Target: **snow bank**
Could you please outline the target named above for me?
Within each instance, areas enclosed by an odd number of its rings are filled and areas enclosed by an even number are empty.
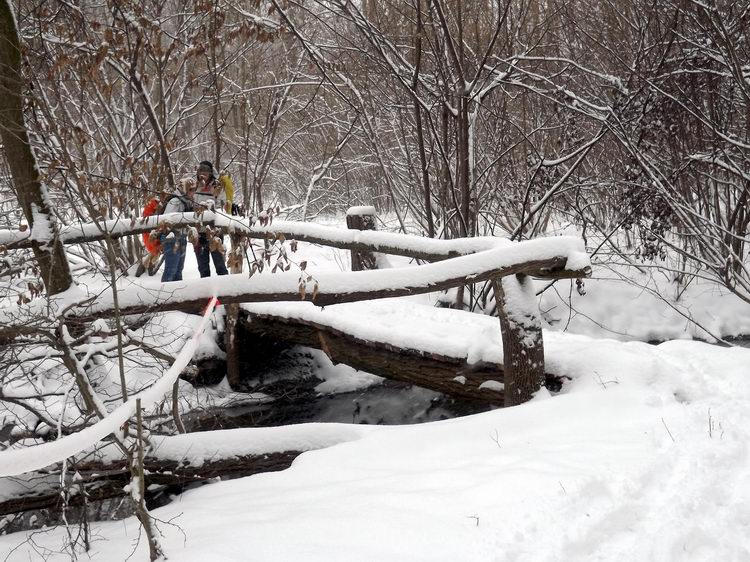
[[[173,503],[153,511],[154,516],[177,526],[160,526],[166,555],[187,562],[253,560],[264,562],[295,560],[335,562],[352,560],[391,561],[554,562],[572,560],[747,560],[750,556],[746,533],[750,512],[747,409],[750,405],[750,349],[724,349],[697,342],[674,342],[653,346],[559,334],[558,368],[578,374],[560,396],[474,416],[417,426],[346,428],[316,424],[260,430],[253,434],[238,430],[208,434],[195,444],[195,459],[219,451],[240,451],[244,445],[317,445],[330,440],[335,446],[302,454],[288,470],[213,484],[184,493]],[[134,519],[93,524],[92,560],[123,560],[130,552],[139,524]],[[10,554],[9,560],[28,560],[40,547],[57,553],[65,535],[64,528],[33,536],[33,544],[25,543],[28,533],[0,537],[0,547]],[[147,546],[141,540],[135,556],[147,557]],[[67,559],[68,554],[51,554],[51,559]]]

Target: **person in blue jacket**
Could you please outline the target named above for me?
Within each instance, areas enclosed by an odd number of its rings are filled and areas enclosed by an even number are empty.
[[[161,234],[160,238],[164,260],[164,269],[161,281],[165,282],[182,280],[182,274],[185,260],[187,241],[186,233],[180,230],[176,230],[166,234]],[[163,214],[190,212],[194,212],[193,200],[196,189],[195,182],[183,180],[175,191],[168,199],[164,207]]]

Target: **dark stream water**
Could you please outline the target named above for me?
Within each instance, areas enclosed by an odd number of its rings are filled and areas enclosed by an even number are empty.
[[[262,392],[274,397],[273,401],[266,404],[219,409],[192,419],[186,419],[191,431],[200,431],[246,427],[263,427],[312,422],[331,422],[365,424],[410,424],[441,420],[487,411],[492,408],[486,404],[453,398],[436,392],[398,382],[387,380],[354,391],[322,394],[316,391],[316,386],[323,381],[315,375],[321,367],[316,357],[303,347],[282,351],[271,364],[247,365],[247,391]]]
[[[283,349],[274,348],[267,343],[252,347],[253,361],[246,364],[249,391],[265,392],[276,398],[269,404],[225,409],[215,412],[209,417],[193,420],[192,431],[245,427],[261,427],[311,422],[330,422],[376,424],[415,424],[446,419],[478,413],[492,409],[488,405],[449,397],[436,392],[393,381],[385,380],[381,383],[354,391],[332,394],[318,394],[314,388],[322,381],[315,376],[320,367],[313,352],[299,347]],[[750,335],[726,339],[732,345],[750,347]]]
[[[389,380],[354,391],[331,394],[319,394],[314,388],[322,381],[315,375],[320,366],[312,353],[304,348],[272,349],[265,358],[255,348],[252,362],[247,363],[247,390],[251,392],[263,392],[275,397],[274,401],[266,404],[214,410],[196,418],[186,420],[190,431],[203,431],[244,427],[263,427],[312,422],[330,422],[368,424],[413,424],[448,419],[487,411],[492,408],[485,404],[453,398],[436,392]],[[750,347],[750,336],[726,339],[732,345]],[[223,374],[223,365],[219,365],[219,379]]]
[[[750,336],[742,336],[734,338],[726,338],[726,341],[734,345],[741,347],[745,347],[750,348]]]

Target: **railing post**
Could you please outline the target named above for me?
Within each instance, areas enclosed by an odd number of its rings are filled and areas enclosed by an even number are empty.
[[[545,371],[542,326],[532,280],[528,275],[519,274],[495,279],[492,282],[501,327],[504,361],[505,406],[514,406],[530,400],[535,392],[540,390],[545,380]]]
[[[226,309],[225,334],[225,340],[227,375],[227,381],[233,390],[239,390],[242,376],[239,359],[239,343],[237,339],[240,304],[227,304]],[[230,273],[233,274],[242,273],[243,259],[243,238],[238,234],[231,231],[229,237],[231,244],[231,252],[229,261]]]
[[[356,206],[349,209],[346,216],[346,221],[348,229],[367,230],[376,230],[376,211],[374,207],[370,206]],[[372,252],[357,250],[351,250],[352,271],[357,271],[377,269],[376,255]]]

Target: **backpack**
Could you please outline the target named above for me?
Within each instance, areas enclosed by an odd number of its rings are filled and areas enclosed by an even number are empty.
[[[170,194],[163,202],[158,198],[155,197],[148,200],[142,212],[142,217],[146,217],[163,214],[166,207],[169,201],[179,196],[175,194]],[[143,244],[146,249],[151,255],[156,256],[161,253],[161,243],[158,237],[151,237],[153,231],[142,233]]]
[[[226,196],[226,205],[224,211],[228,213],[232,212],[233,203],[234,187],[231,177],[228,173],[224,173],[219,175],[219,181],[223,188],[224,192]]]
[[[142,235],[143,245],[150,254],[156,256],[161,252],[161,243],[158,238],[151,238],[151,232],[144,232]],[[148,201],[143,209],[142,214],[143,218],[162,213],[164,207],[158,198],[153,198]]]

